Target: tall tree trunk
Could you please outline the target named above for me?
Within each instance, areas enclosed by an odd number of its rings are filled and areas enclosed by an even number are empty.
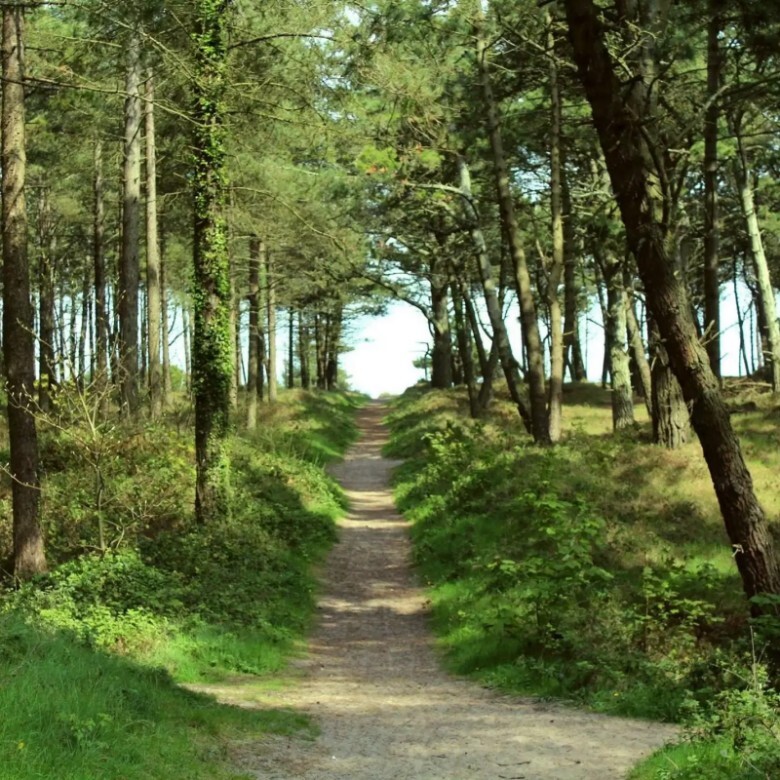
[[[478,390],[476,384],[473,359],[473,354],[470,329],[464,313],[464,302],[461,290],[464,285],[453,280],[452,285],[452,294],[457,342],[462,366],[463,380],[467,389],[469,401],[470,414],[473,419],[479,418],[482,410],[479,404]]]
[[[547,13],[551,118],[550,144],[552,243],[552,254],[550,266],[547,270],[546,295],[550,318],[549,328],[550,340],[550,376],[548,406],[548,433],[550,441],[554,443],[560,440],[562,423],[564,364],[564,338],[562,313],[558,290],[563,277],[565,260],[565,246],[562,186],[563,171],[562,108],[557,61],[555,55],[555,39],[551,14]]]
[[[493,267],[490,260],[484,235],[481,229],[479,215],[472,193],[470,172],[465,158],[458,156],[459,188],[463,196],[464,206],[476,257],[486,307],[493,335],[493,342],[497,351],[509,393],[528,432],[532,433],[533,425],[532,414],[520,392],[520,381],[518,373],[518,365],[513,353],[509,339],[498,294]]]
[[[605,343],[609,351],[612,418],[614,432],[634,425],[634,416],[631,379],[627,346],[627,329],[622,265],[619,259],[614,253],[599,247],[595,253],[601,267],[607,293],[607,307],[605,323]]]
[[[147,380],[147,368],[148,346],[147,330],[148,322],[148,308],[147,304],[148,300],[145,285],[139,288],[140,319],[139,364],[139,386],[145,389]]]
[[[230,429],[231,390],[234,374],[234,351],[230,333],[232,304],[229,255],[227,250],[225,135],[222,101],[225,87],[225,65],[227,57],[227,36],[228,0],[196,0],[194,136],[195,163],[194,182],[194,307],[195,329],[192,350],[192,381],[195,405],[196,486],[195,511],[197,520],[203,524],[229,515],[229,459],[227,441]]]
[[[39,239],[40,249],[39,280],[39,375],[38,402],[42,412],[47,413],[52,409],[52,389],[57,385],[57,377],[55,347],[55,282],[54,277],[56,262],[56,234],[52,225],[48,190],[41,191],[39,214]]]
[[[192,342],[191,319],[188,307],[186,301],[182,305],[182,319],[183,341],[185,365],[186,390],[191,393],[192,389]]]
[[[583,357],[580,336],[580,297],[581,287],[578,274],[578,265],[571,199],[565,167],[562,171],[562,195],[564,218],[564,347],[565,360],[573,382],[587,381],[587,373]]]
[[[631,355],[638,369],[641,381],[642,393],[648,413],[653,419],[652,394],[652,381],[650,364],[647,358],[642,332],[635,311],[633,297],[633,291],[629,290],[629,286],[626,282],[625,304],[627,328]],[[624,281],[629,277],[626,273]]]
[[[343,313],[339,306],[330,317],[329,325],[328,346],[326,370],[326,389],[332,391],[338,389],[338,364],[341,342],[342,319]]]
[[[303,310],[298,310],[298,352],[300,372],[301,387],[305,390],[311,390],[310,358],[310,346],[309,328],[307,324]]]
[[[119,351],[119,362],[121,370],[121,400],[125,413],[135,414],[138,407],[138,329],[138,292],[140,276],[139,254],[140,228],[141,161],[141,122],[142,118],[140,92],[141,69],[140,62],[140,46],[138,36],[134,33],[128,42],[126,68],[123,169],[122,240],[119,279],[118,301],[120,324]]]
[[[295,378],[294,369],[295,341],[295,323],[294,310],[291,306],[288,310],[288,336],[287,385],[287,389],[293,389],[295,385],[294,378]]]
[[[741,116],[734,120],[732,127],[737,141],[737,156],[735,166],[735,171],[743,215],[749,240],[749,247],[755,275],[758,293],[757,300],[763,347],[762,351],[774,394],[780,394],[780,328],[777,321],[774,289],[772,285],[762,236],[755,207],[752,176],[742,135]]]
[[[722,24],[718,7],[722,0],[709,0],[707,63],[707,87],[708,105],[705,113],[704,134],[704,224],[705,229],[704,244],[704,329],[706,346],[713,372],[717,378],[721,378],[720,313],[719,247],[718,158],[718,128],[719,112],[718,98],[722,60],[720,52],[719,39]]]
[[[433,339],[431,386],[438,389],[446,389],[452,386],[453,381],[452,370],[452,347],[448,306],[448,274],[444,271],[445,261],[439,257],[431,257],[429,270],[430,274],[431,316],[430,323]],[[439,248],[443,248],[441,241]]]
[[[260,273],[260,238],[253,236],[249,243],[249,268],[248,291],[249,313],[247,393],[247,428],[252,431],[257,427],[258,382],[260,359],[259,350],[258,325],[260,320],[259,297]]]
[[[162,352],[162,404],[164,408],[168,406],[172,390],[170,351],[170,328],[173,326],[169,324],[169,293],[167,285],[165,243],[161,235],[160,248],[160,266],[159,266],[161,322],[160,332]]]
[[[86,365],[86,358],[88,331],[88,325],[90,310],[90,296],[92,284],[90,269],[88,264],[83,270],[81,305],[80,329],[78,343],[78,379],[79,387],[83,389],[87,372]]]
[[[95,304],[94,311],[95,320],[96,360],[96,378],[100,386],[104,386],[108,379],[108,353],[109,319],[106,289],[105,234],[105,216],[102,153],[102,143],[96,139],[94,149],[93,194],[93,253]]]
[[[44,539],[40,524],[39,459],[36,424],[32,411],[35,355],[27,240],[27,220],[25,196],[26,158],[23,36],[23,13],[21,5],[5,5],[2,12],[2,101],[0,121],[0,167],[2,171],[2,244],[3,266],[3,340],[8,400],[7,404],[12,492],[14,576],[22,581],[46,570]]]
[[[615,73],[598,9],[592,0],[565,0],[569,34],[579,75],[589,102],[631,249],[635,256],[654,321],[658,326],[674,372],[680,382],[711,476],[747,597],[762,593],[780,594],[780,570],[767,520],[757,497],[706,350],[699,342],[689,302],[668,252],[668,204],[663,197],[667,172],[662,168],[662,141],[655,137],[661,130],[653,100],[648,99],[648,91],[658,87],[654,78],[646,80],[641,70],[627,88]],[[656,38],[652,30],[643,35]]]
[[[525,349],[528,362],[527,376],[529,385],[530,399],[531,432],[535,442],[542,444],[550,444],[542,343],[539,332],[536,309],[526,258],[516,221],[508,168],[504,152],[498,108],[493,93],[489,69],[487,48],[482,32],[477,28],[481,23],[481,7],[476,4],[478,16],[475,26],[477,59],[489,138],[492,152],[496,191],[503,230],[509,245],[511,258],[515,273]]]
[[[267,339],[268,345],[267,356],[266,373],[268,384],[268,403],[276,403],[278,394],[277,383],[276,315],[276,281],[274,273],[274,266],[271,253],[266,250],[265,256],[266,272],[266,299]]]
[[[146,200],[146,275],[148,326],[148,382],[151,418],[155,419],[162,414],[163,404],[164,388],[160,358],[160,346],[162,322],[161,312],[160,247],[158,233],[156,150],[154,103],[155,95],[153,75],[150,70],[147,74],[145,93]]]
[[[316,387],[320,390],[325,390],[325,366],[326,362],[325,337],[323,323],[323,315],[317,312],[314,317],[315,360],[316,364]]]

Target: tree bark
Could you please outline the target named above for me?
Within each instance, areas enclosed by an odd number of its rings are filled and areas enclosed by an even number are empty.
[[[155,96],[153,75],[151,71],[147,74],[145,93],[146,200],[146,265],[148,356],[148,382],[151,418],[156,419],[162,414],[164,389],[160,358],[161,322],[160,247],[158,232],[156,149],[154,102]]]
[[[229,516],[229,460],[227,441],[230,429],[231,389],[234,373],[234,348],[229,334],[232,305],[226,219],[226,190],[225,131],[222,110],[227,52],[226,34],[229,0],[196,0],[194,136],[193,141],[195,153],[194,189],[195,236],[194,241],[194,335],[192,349],[192,379],[195,407],[196,485],[195,510],[197,520],[203,524]]]
[[[88,325],[90,309],[90,297],[92,284],[91,275],[91,269],[88,264],[82,271],[81,318],[80,316],[78,346],[78,384],[81,389],[85,387],[86,371],[86,357],[88,333]]]
[[[118,306],[120,323],[119,346],[120,383],[122,407],[126,414],[134,415],[138,407],[138,324],[138,292],[140,277],[139,253],[140,233],[141,155],[141,130],[142,118],[140,94],[141,67],[140,62],[140,45],[137,33],[133,33],[128,43],[127,52],[124,118],[122,234],[118,297]]]
[[[448,276],[442,269],[446,262],[441,258],[432,257],[429,266],[430,277],[431,313],[430,324],[433,340],[431,380],[431,387],[439,389],[446,389],[452,386],[453,381],[452,370],[452,345],[449,318],[448,303]]]
[[[52,222],[48,190],[41,191],[39,214],[39,235],[40,253],[39,276],[39,378],[38,399],[39,407],[44,414],[52,410],[52,391],[57,383],[55,344],[55,290],[56,236]]]
[[[710,16],[707,27],[708,46],[707,51],[707,91],[708,105],[705,113],[704,134],[704,296],[704,330],[706,346],[713,372],[717,378],[721,379],[720,352],[720,330],[719,229],[718,174],[719,165],[718,152],[718,121],[720,112],[717,97],[720,88],[721,58],[719,43],[721,23],[718,7],[720,0],[710,0],[709,5]]]
[[[651,370],[652,388],[652,421],[654,442],[670,450],[678,449],[690,440],[690,418],[688,408],[679,385],[670,366],[669,358],[657,326],[651,322],[651,347],[653,358]]]
[[[452,286],[452,294],[457,342],[463,376],[463,381],[467,389],[469,401],[470,414],[473,419],[479,418],[482,410],[479,404],[478,391],[476,383],[473,359],[473,353],[470,329],[464,313],[464,302],[461,290],[463,285],[453,279]]]
[[[780,594],[780,570],[764,511],[759,503],[715,375],[710,367],[709,356],[699,341],[687,296],[668,253],[668,199],[664,196],[666,173],[660,154],[664,144],[658,139],[658,117],[647,91],[657,87],[654,79],[646,81],[641,70],[628,89],[616,77],[597,8],[592,0],[565,0],[569,34],[579,75],[590,104],[631,249],[636,258],[652,314],[691,412],[692,418],[709,469],[747,597],[761,593]]]
[[[732,124],[737,143],[737,154],[735,170],[742,211],[749,240],[749,248],[757,285],[757,300],[762,341],[762,351],[774,394],[780,394],[780,327],[777,320],[774,288],[772,284],[758,218],[755,207],[753,188],[747,154],[742,135],[741,118],[736,118]]]
[[[343,312],[339,306],[336,310],[330,317],[329,322],[328,347],[326,369],[326,389],[332,391],[338,389],[338,362],[340,350]]]
[[[267,320],[267,336],[268,348],[266,370],[266,374],[268,382],[268,403],[276,403],[278,394],[277,383],[276,314],[276,283],[274,275],[274,266],[270,252],[266,251],[265,255],[266,267],[266,298]]]
[[[608,250],[602,252],[600,248],[595,254],[600,262],[607,293],[607,306],[605,323],[606,341],[609,351],[609,357],[613,430],[618,431],[634,425],[634,416],[631,379],[627,346],[627,328],[622,264],[616,255]]]
[[[248,286],[249,320],[247,374],[247,430],[255,430],[257,423],[258,382],[260,359],[259,350],[258,325],[260,320],[259,297],[260,275],[260,238],[253,236],[249,243],[249,271]]]
[[[533,425],[532,414],[519,389],[520,382],[517,362],[513,354],[505,324],[501,305],[499,301],[493,266],[490,261],[484,235],[481,229],[479,215],[472,194],[470,172],[465,158],[458,156],[459,186],[465,204],[466,220],[470,227],[470,231],[476,257],[483,294],[493,335],[493,342],[497,351],[509,393],[528,432],[532,433]],[[488,381],[483,368],[483,377]]]
[[[293,389],[295,385],[294,360],[295,352],[295,323],[294,308],[288,307],[288,337],[287,384],[287,389]]]
[[[550,342],[550,376],[548,400],[548,439],[553,443],[560,441],[562,429],[563,387],[564,369],[564,335],[561,306],[558,291],[564,273],[565,253],[564,219],[562,189],[563,168],[562,109],[558,69],[555,53],[555,41],[552,18],[548,11],[546,15],[548,32],[550,107],[551,119],[550,142],[550,161],[551,181],[550,192],[552,247],[552,257],[547,273],[546,295],[550,318],[549,328]]]
[[[564,230],[564,347],[565,360],[573,382],[587,381],[587,373],[583,357],[580,336],[580,284],[577,271],[578,267],[572,205],[565,168],[562,171],[562,194],[564,218],[563,226]]]
[[[626,284],[625,302],[627,327],[631,355],[638,369],[641,382],[642,393],[648,413],[653,418],[652,397],[652,381],[650,364],[647,358],[644,341],[642,335],[642,331],[637,318],[634,306],[633,293]]]
[[[310,356],[310,342],[309,329],[305,315],[302,309],[298,311],[298,352],[301,387],[307,391],[311,389]]]
[[[23,32],[23,11],[21,5],[5,5],[2,12],[2,72],[3,84],[0,123],[0,165],[2,172],[3,325],[3,340],[8,399],[7,405],[12,483],[14,577],[25,580],[46,570],[44,539],[40,523],[39,459],[36,422],[33,414],[34,370],[35,356],[27,239],[27,219],[25,195],[26,160]]]
[[[162,366],[162,404],[164,408],[168,406],[172,390],[170,351],[170,330],[173,325],[169,325],[169,293],[167,283],[167,275],[164,233],[162,233],[160,244],[160,265],[159,269],[160,287],[161,330]],[[175,321],[175,307],[174,309],[174,323]]]
[[[107,302],[105,246],[105,216],[102,143],[97,139],[94,146],[93,175],[93,264],[95,304],[94,308],[95,326],[95,361],[98,385],[104,387],[108,381],[108,372],[109,316]]]
[[[492,153],[495,183],[502,227],[509,246],[510,254],[515,274],[525,349],[528,362],[527,374],[530,396],[531,433],[536,443],[548,445],[551,441],[548,421],[547,400],[543,354],[530,275],[515,215],[508,168],[504,152],[498,108],[493,92],[489,70],[487,46],[479,28],[481,11],[478,11],[478,17],[475,23],[476,53],[488,133]]]

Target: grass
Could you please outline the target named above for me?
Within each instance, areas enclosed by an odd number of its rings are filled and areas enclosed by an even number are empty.
[[[287,733],[309,728],[306,719],[291,712],[252,710],[217,705],[212,698],[181,690],[165,672],[140,666],[125,658],[92,650],[71,636],[6,614],[0,621],[2,636],[0,675],[0,760],[5,780],[55,777],[70,780],[112,779],[139,780],[178,778],[235,778],[241,776],[227,769],[229,739],[261,733]]]
[[[227,768],[230,741],[237,736],[311,728],[305,718],[289,712],[249,711],[217,705],[212,699],[182,690],[176,684],[218,681],[236,675],[278,676],[291,656],[299,652],[314,609],[313,568],[334,540],[334,521],[345,509],[343,493],[322,467],[340,455],[355,436],[354,411],[361,401],[355,396],[284,393],[275,408],[263,407],[256,432],[235,437],[232,443],[232,509],[230,517],[207,527],[193,526],[191,506],[193,487],[192,448],[187,412],[173,413],[165,423],[124,428],[107,425],[86,446],[74,419],[62,429],[43,433],[45,516],[52,571],[29,585],[0,594],[0,705],[8,716],[0,720],[0,759],[3,778],[61,777],[88,780],[95,778],[239,778]],[[104,489],[100,508],[94,500],[94,469],[85,464],[83,446],[100,453]],[[109,550],[96,551],[100,518],[108,535]],[[0,522],[0,545],[9,532]]]
[[[674,453],[652,446],[645,409],[638,408],[636,429],[613,436],[608,392],[592,385],[568,386],[565,399],[565,436],[562,444],[545,450],[532,446],[511,406],[500,398],[484,421],[469,421],[464,397],[456,392],[425,392],[417,387],[399,400],[390,416],[392,435],[387,454],[408,459],[396,474],[396,494],[401,509],[412,522],[416,561],[430,589],[434,621],[445,663],[453,670],[503,690],[579,702],[604,712],[674,721],[717,718],[722,697],[731,691],[748,695],[751,688],[735,670],[749,670],[752,662],[747,607],[704,461],[696,442]],[[777,429],[778,412],[764,395],[746,405],[736,389],[730,388],[735,421],[759,494],[772,517],[780,507],[775,478],[780,466]],[[715,737],[706,736],[703,752],[683,746],[683,763],[698,766],[699,774],[668,774],[668,778],[708,778],[706,752]],[[757,653],[776,637],[756,630]],[[667,780],[666,769],[636,777]],[[765,708],[775,722],[780,711],[771,700]],[[772,739],[771,748],[780,753],[780,741]],[[733,732],[733,725],[721,724],[724,734]],[[747,696],[750,701],[761,699],[761,692]],[[745,755],[739,747],[732,764]]]

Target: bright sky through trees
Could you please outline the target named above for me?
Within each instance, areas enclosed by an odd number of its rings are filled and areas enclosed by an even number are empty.
[[[396,302],[389,307],[387,315],[380,317],[362,316],[350,328],[352,350],[343,355],[342,364],[353,389],[377,398],[382,393],[397,394],[424,377],[423,371],[414,367],[413,362],[424,354],[431,339],[426,320],[418,310],[407,304]],[[722,301],[722,356],[724,376],[739,376],[739,342],[736,311],[732,295],[727,295]],[[589,313],[582,335],[589,381],[600,381],[604,344],[601,322],[601,312],[594,306]],[[511,313],[506,319],[510,325],[509,332],[516,354],[520,354],[519,329],[516,316]],[[749,304],[749,291],[742,289],[740,305],[744,312]]]

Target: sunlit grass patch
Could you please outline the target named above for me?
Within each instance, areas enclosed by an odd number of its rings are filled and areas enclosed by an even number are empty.
[[[68,633],[40,626],[13,614],[0,617],[0,629],[3,639],[0,651],[0,763],[4,780],[30,780],[43,777],[82,780],[89,778],[122,778],[126,780],[188,780],[236,777],[228,768],[228,740],[243,734],[286,733],[308,728],[308,720],[290,712],[243,709],[218,705],[212,698],[179,689],[166,672],[137,666],[133,661],[90,649]]]
[[[390,419],[393,432],[390,448],[408,459],[396,472],[396,500],[413,525],[414,552],[423,577],[431,586],[434,622],[447,666],[507,690],[582,701],[601,711],[673,720],[682,718],[689,700],[705,702],[724,685],[723,658],[742,651],[747,640],[747,607],[707,470],[696,441],[673,453],[650,444],[646,410],[637,402],[637,429],[612,436],[609,393],[591,384],[567,387],[564,442],[551,449],[534,448],[510,404],[499,395],[483,421],[468,420],[462,393],[411,393],[401,398]],[[758,492],[769,492],[770,475],[759,466],[755,471]],[[761,429],[759,448],[770,448],[771,431]],[[749,441],[751,422],[739,420]]]

